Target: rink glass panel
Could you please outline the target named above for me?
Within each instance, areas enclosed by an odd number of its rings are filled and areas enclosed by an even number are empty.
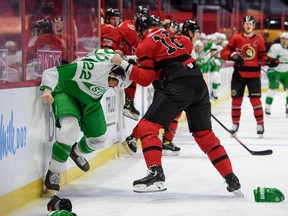
[[[79,0],[23,0],[21,1],[12,0],[8,1],[1,1],[0,6],[0,85],[0,89],[33,86],[39,85],[42,77],[43,70],[59,65],[71,62],[77,58],[85,55],[92,50],[99,47],[99,34],[100,2],[96,0],[83,1]]]

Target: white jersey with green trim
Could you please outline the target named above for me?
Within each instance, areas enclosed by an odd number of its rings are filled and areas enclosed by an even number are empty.
[[[114,50],[102,49],[97,49],[87,55],[69,64],[51,68],[44,71],[41,84],[40,89],[44,89],[47,88],[53,91],[57,86],[62,87],[64,91],[70,91],[74,93],[78,91],[84,93],[97,100],[109,89],[108,82],[109,73],[114,65],[109,61],[115,54]],[[74,89],[64,89],[67,83],[69,83],[69,87]],[[74,81],[76,85],[73,84]]]
[[[288,72],[288,49],[283,47],[281,44],[277,43],[272,45],[268,52],[268,56],[274,58],[278,59],[281,62],[286,62],[283,64],[280,63],[277,67],[273,68],[275,70],[273,71],[282,72]]]

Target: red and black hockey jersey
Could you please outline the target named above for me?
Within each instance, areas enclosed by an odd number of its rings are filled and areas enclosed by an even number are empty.
[[[131,78],[141,85],[146,86],[155,80],[159,80],[161,71],[166,70],[175,62],[180,62],[184,66],[195,61],[187,51],[187,50],[183,44],[179,42],[177,38],[172,34],[166,31],[164,28],[155,27],[150,29],[145,33],[143,42],[139,44],[136,52],[137,60],[138,58],[137,66],[134,66],[131,73]]]
[[[244,60],[244,64],[235,64],[234,67],[240,74],[244,78],[251,78],[260,77],[261,73],[261,63],[263,65],[267,58],[267,53],[264,42],[263,38],[257,35],[253,35],[251,38],[247,38],[242,34],[235,34],[230,40],[227,46],[222,49],[221,54],[221,58],[224,60],[230,60],[230,57],[233,52],[236,52],[242,56]]]
[[[121,39],[120,48],[125,55],[135,55],[135,52],[140,40],[136,32],[136,30],[132,20],[126,20],[120,24],[118,29],[118,33],[120,34]]]
[[[107,48],[115,50],[119,50],[120,40],[120,36],[117,29],[112,26],[113,25],[107,24],[102,24],[101,27],[101,48]]]

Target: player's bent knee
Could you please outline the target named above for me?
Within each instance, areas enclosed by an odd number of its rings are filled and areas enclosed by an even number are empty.
[[[77,119],[73,117],[65,117],[61,119],[60,118],[60,122],[61,128],[60,128],[57,140],[60,144],[61,143],[68,145],[73,145],[77,140],[79,138],[80,132],[79,124]]]
[[[155,135],[157,136],[159,135],[159,131],[162,126],[158,124],[151,122],[145,119],[141,119],[139,123],[138,124],[138,129],[137,131],[140,139],[142,139],[146,137],[147,136]]]
[[[107,138],[107,137],[104,133],[104,135],[97,137],[92,137],[86,138],[86,142],[89,148],[95,151],[98,150],[100,150],[104,148],[106,144]]]

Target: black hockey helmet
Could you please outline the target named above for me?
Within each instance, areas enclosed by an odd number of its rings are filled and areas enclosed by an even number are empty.
[[[121,14],[119,10],[118,9],[110,8],[108,9],[107,10],[105,14],[105,23],[110,23],[110,18],[113,17],[121,17]]]
[[[160,18],[158,16],[152,15],[151,14],[152,22],[153,22],[153,26],[158,26],[156,27],[161,26],[162,26],[162,22]]]
[[[140,38],[143,39],[143,35],[142,34],[143,30],[148,29],[148,28],[153,26],[153,22],[152,17],[148,14],[143,14],[141,15],[136,18],[135,27],[137,33]]]
[[[149,14],[149,10],[146,8],[142,6],[137,6],[136,9],[135,13],[140,14]]]
[[[46,33],[50,33],[50,34],[54,33],[53,30],[53,25],[51,21],[47,19],[43,19],[36,21],[34,24],[34,28],[37,32],[38,35],[41,31],[42,34]]]
[[[251,23],[256,24],[256,21],[254,17],[250,15],[248,15],[244,17],[242,22],[242,26],[245,22],[253,22]]]
[[[189,36],[189,29],[193,34],[194,36],[194,33],[198,31],[199,33],[200,31],[200,27],[195,20],[186,20],[183,24],[182,28],[182,32],[180,32],[184,35]]]

